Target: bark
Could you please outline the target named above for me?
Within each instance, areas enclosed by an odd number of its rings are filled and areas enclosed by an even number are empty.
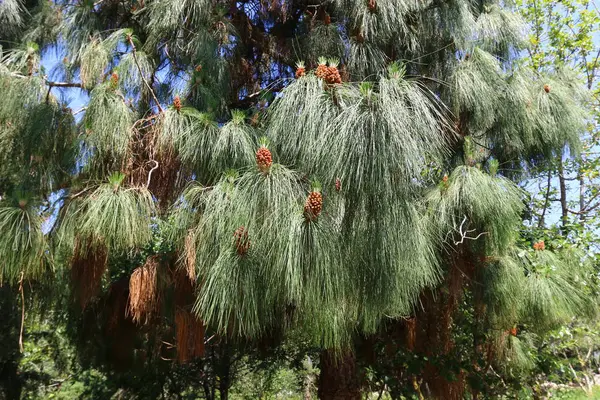
[[[560,197],[561,211],[561,222],[563,229],[568,223],[568,209],[567,198],[566,181],[564,175],[564,166],[562,156],[558,163]]]
[[[345,349],[337,353],[332,350],[325,350],[321,353],[320,362],[320,371],[318,393],[318,397],[322,400],[361,400],[361,381],[354,353],[349,349]]]
[[[229,391],[231,384],[231,355],[228,346],[224,346],[223,352],[221,356],[220,364],[219,369],[219,392],[221,400],[227,400]]]
[[[431,359],[441,356],[451,357],[455,347],[452,336],[452,327],[454,316],[462,299],[465,279],[472,279],[475,271],[475,263],[469,258],[474,257],[463,248],[459,248],[452,256],[444,283],[435,294],[428,291],[423,293],[421,300],[422,308],[417,311],[415,318],[405,322],[406,344],[409,349],[413,348],[415,353],[427,356]],[[417,396],[436,399],[453,400],[463,399],[466,387],[466,376],[462,372],[449,381],[440,369],[432,363],[427,363],[419,375],[418,379],[413,379],[412,385]]]
[[[312,370],[313,370],[312,361],[311,359],[307,354],[306,359],[306,367],[307,371],[303,381],[303,400],[312,400],[312,394],[311,390],[313,385],[314,376]]]
[[[586,211],[585,213],[586,205],[585,197],[586,187],[585,180],[583,176],[580,171],[578,178],[579,183],[580,187],[579,194],[579,213],[580,211],[579,218],[583,224],[586,220]]]
[[[18,346],[18,340],[19,318],[20,311],[16,299],[16,294],[10,286],[6,285],[0,285],[0,391],[0,399],[13,400],[17,400],[21,398],[22,385],[22,381],[18,373],[19,363],[21,356]]]
[[[552,172],[548,170],[547,186],[545,196],[544,206],[538,223],[538,228],[543,228],[545,225],[545,215],[550,204],[550,200],[549,198],[551,187]]]

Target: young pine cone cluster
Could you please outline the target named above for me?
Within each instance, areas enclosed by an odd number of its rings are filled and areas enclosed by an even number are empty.
[[[341,76],[336,63],[330,61],[330,62],[328,67],[323,59],[320,59],[319,63],[315,72],[315,76],[323,80],[328,84],[341,84],[342,82]]]
[[[537,251],[545,250],[545,243],[542,239],[542,241],[537,242],[533,244],[533,249]]]
[[[247,254],[250,247],[250,242],[248,232],[244,226],[241,226],[235,230],[234,235],[234,242],[236,250],[239,256],[244,256]]]
[[[269,149],[267,149],[264,145],[257,150],[256,155],[256,161],[259,168],[261,172],[266,173],[269,171],[272,164],[272,155]]]
[[[544,86],[543,87],[545,92],[548,93],[551,91],[551,88],[549,84],[544,84]]]
[[[182,105],[181,100],[179,96],[175,96],[174,100],[173,101],[173,107],[175,108],[177,112],[180,112]]]
[[[297,79],[301,77],[305,76],[306,71],[304,66],[298,66],[295,73],[295,78]]]
[[[320,214],[322,210],[323,202],[322,193],[314,191],[309,194],[309,195],[305,203],[304,208],[304,214],[305,218],[309,221],[313,221],[317,219]]]
[[[367,5],[369,10],[372,12],[376,11],[377,6],[376,4],[376,0],[368,0],[368,1]]]
[[[335,190],[338,192],[340,192],[342,188],[341,178],[336,178],[335,183]]]

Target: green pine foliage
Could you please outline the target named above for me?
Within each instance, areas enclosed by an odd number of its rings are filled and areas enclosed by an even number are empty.
[[[25,193],[15,195],[12,201],[5,200],[0,208],[0,227],[3,233],[0,240],[0,253],[3,260],[3,266],[0,272],[0,281],[16,285],[21,279],[34,280],[41,279],[51,268],[51,258],[48,252],[49,248],[46,238],[42,230],[43,217],[41,216],[35,200]]]
[[[464,241],[468,242],[477,236],[480,242],[485,242],[492,254],[503,254],[516,238],[514,228],[519,222],[523,207],[521,190],[509,180],[499,176],[493,177],[476,167],[464,166],[458,166],[446,180],[428,194],[428,203],[430,218],[435,230],[446,236],[444,240],[449,241],[451,245],[457,242]]]
[[[0,26],[2,27],[0,31],[3,37],[14,33],[17,29],[21,27],[23,23],[23,15],[24,10],[22,5],[19,0],[7,0],[0,5]]]
[[[414,359],[372,379],[392,385],[396,379],[404,391],[437,390],[453,375],[459,391],[483,376],[492,380],[490,369],[474,367],[482,360],[511,379],[530,370],[535,337],[577,315],[591,315],[596,292],[584,285],[594,275],[589,259],[564,247],[537,243],[534,251],[522,229],[527,195],[520,180],[539,168],[546,170],[552,157],[581,154],[580,137],[589,121],[583,106],[588,99],[576,75],[564,68],[530,71],[518,60],[526,44],[526,28],[509,3],[463,1],[339,0],[317,4],[296,1],[228,3],[208,0],[84,1],[33,5],[15,0],[0,3],[0,34],[19,38],[0,54],[0,257],[0,280],[16,283],[22,275],[36,279],[50,271],[54,255],[61,254],[55,267],[62,275],[78,244],[107,260],[104,286],[90,281],[91,307],[104,307],[111,320],[110,340],[121,344],[142,343],[147,348],[137,361],[144,365],[173,356],[181,362],[200,323],[182,325],[182,310],[203,322],[201,334],[222,345],[275,346],[282,338],[301,334],[309,345],[353,358],[351,349],[369,343],[386,351]],[[144,328],[129,326],[126,295],[155,294],[156,314]],[[129,278],[142,259],[158,260],[157,284]],[[341,379],[321,379],[320,386],[359,381],[350,367],[337,369]],[[78,111],[67,108],[71,89],[89,95],[89,101]],[[51,48],[60,53],[61,65],[48,72],[41,61]],[[33,193],[23,202],[11,203],[7,196],[19,189]],[[48,233],[41,230],[47,212],[53,212]],[[365,356],[358,368],[382,361]],[[84,265],[78,280],[87,279]],[[464,371],[449,371],[455,363]]]
[[[109,177],[108,182],[99,184],[94,188],[89,189],[82,199],[76,198],[66,206],[63,223],[61,227],[62,234],[66,239],[75,238],[91,241],[91,247],[101,246],[118,255],[126,252],[140,249],[149,243],[152,236],[151,221],[155,214],[155,204],[149,191],[143,187],[127,187],[123,185],[124,175],[120,173],[115,173]]]
[[[254,159],[256,136],[252,128],[245,123],[245,113],[234,109],[232,112],[232,119],[221,128],[217,138],[211,150],[210,170],[219,174],[230,168],[238,169],[251,164]]]
[[[85,135],[85,143],[90,152],[90,158],[96,159],[89,163],[90,167],[102,171],[104,162],[110,163],[107,165],[118,167],[125,157],[128,150],[129,141],[132,131],[133,113],[122,97],[108,82],[96,87],[91,94],[91,98],[82,125]]]

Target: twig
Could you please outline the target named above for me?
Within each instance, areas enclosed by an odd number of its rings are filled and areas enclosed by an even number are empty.
[[[155,166],[149,171],[148,176],[146,188],[150,188],[149,187],[151,180],[151,176],[154,170],[155,170],[159,167],[159,163],[155,160],[151,160],[150,162],[154,162],[155,164]]]
[[[454,228],[455,232],[458,232],[460,236],[460,240],[458,241],[454,241],[454,245],[457,246],[460,244],[464,243],[465,240],[475,240],[479,239],[479,238],[484,235],[489,233],[487,232],[483,232],[476,236],[477,237],[472,237],[468,236],[468,234],[475,231],[476,229],[467,230],[463,231],[463,229],[464,225],[467,220],[466,216],[465,215],[458,229]],[[450,231],[447,236],[451,233]]]
[[[216,336],[214,335],[212,335],[212,336],[205,340],[204,343],[205,344],[206,344]]]
[[[54,87],[65,88],[82,88],[82,83],[72,82],[61,82],[49,81],[48,79],[44,79],[46,86],[47,84],[50,88]],[[26,76],[18,73],[12,72],[11,71],[10,76],[18,78],[26,79],[30,78],[30,76]]]
[[[153,98],[160,112],[163,113],[164,111],[160,103],[150,85],[147,81],[139,64],[137,57],[137,51],[132,39],[131,35],[127,35],[127,39],[129,43],[132,48],[132,52],[134,60],[135,63],[137,67],[141,77]]]
[[[84,107],[80,108],[80,109],[73,112],[72,115],[74,116],[88,109],[86,108],[88,107]]]

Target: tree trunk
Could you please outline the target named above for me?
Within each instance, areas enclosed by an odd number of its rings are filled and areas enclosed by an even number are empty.
[[[539,219],[538,226],[540,229],[545,227],[545,217],[548,207],[549,209],[550,203],[550,199],[549,199],[551,188],[552,171],[548,171],[547,184],[544,203],[543,209]]]
[[[320,362],[320,371],[318,393],[319,399],[324,400],[361,400],[361,384],[359,372],[353,352],[348,348],[337,353],[332,350],[325,350],[321,353]]]
[[[454,354],[455,347],[452,335],[453,320],[463,298],[465,279],[473,280],[475,271],[474,255],[462,247],[453,252],[443,284],[435,294],[430,291],[424,291],[420,300],[422,307],[417,309],[415,318],[404,321],[407,347],[417,354],[426,356],[431,359],[441,356],[459,361],[461,357]],[[412,385],[418,398],[428,398],[450,400],[456,400],[463,399],[466,389],[466,375],[462,371],[450,380],[439,366],[429,361],[424,366],[420,374],[412,377]]]
[[[13,400],[17,400],[21,398],[22,382],[18,373],[19,363],[21,356],[18,346],[18,332],[20,324],[19,319],[20,311],[15,300],[16,294],[8,285],[0,286],[0,390],[0,399]]]
[[[563,230],[568,223],[568,213],[567,194],[566,183],[564,175],[564,168],[563,161],[561,155],[558,166],[558,170],[560,194],[561,214],[561,223]]]
[[[579,199],[579,218],[582,223],[586,223],[586,211],[585,213],[586,203],[585,198],[586,188],[585,179],[581,171],[579,171],[578,178],[580,188]]]
[[[306,373],[303,382],[303,400],[312,400],[312,389],[314,377],[312,361],[310,357],[307,354],[305,362]]]
[[[231,356],[228,345],[225,345],[219,361],[220,365],[219,378],[219,388],[220,400],[228,400],[228,392],[231,385]]]

